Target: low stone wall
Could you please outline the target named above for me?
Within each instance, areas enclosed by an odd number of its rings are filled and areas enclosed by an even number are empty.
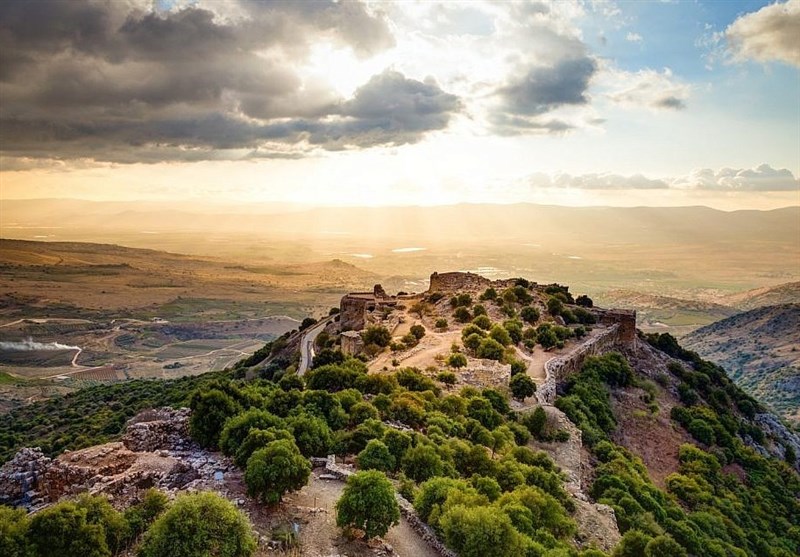
[[[487,288],[492,284],[490,280],[477,274],[466,272],[454,272],[440,273],[434,272],[430,277],[429,293],[445,291],[443,292],[466,290],[479,290]]]
[[[587,357],[602,354],[619,345],[622,341],[620,335],[621,327],[619,323],[614,323],[604,331],[580,344],[568,353],[548,360],[545,364],[546,379],[544,383],[537,388],[536,396],[538,403],[552,405],[556,399],[557,387],[570,375],[580,370]]]

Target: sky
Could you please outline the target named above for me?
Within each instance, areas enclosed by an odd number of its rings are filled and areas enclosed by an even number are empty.
[[[800,0],[771,3],[748,1],[310,2],[246,0],[131,0],[7,1],[0,3],[0,198],[75,198],[97,200],[197,200],[215,203],[286,202],[319,205],[391,205],[529,202],[568,205],[706,205],[722,209],[767,209],[800,203]]]

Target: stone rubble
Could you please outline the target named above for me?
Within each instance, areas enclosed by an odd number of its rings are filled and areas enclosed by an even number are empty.
[[[199,447],[188,436],[189,409],[160,408],[143,412],[128,422],[122,441],[66,452],[54,459],[46,457],[39,448],[25,448],[18,452],[13,459],[0,468],[0,503],[35,511],[57,501],[64,496],[82,493],[106,494],[118,505],[137,499],[143,490],[154,486],[171,495],[179,491],[219,490],[226,475],[242,475],[231,460],[218,453],[212,453]]]

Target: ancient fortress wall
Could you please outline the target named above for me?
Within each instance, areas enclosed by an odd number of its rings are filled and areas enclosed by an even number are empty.
[[[492,283],[489,279],[473,273],[457,272],[438,273],[434,272],[430,277],[429,293],[446,291],[463,290],[476,290],[488,288]]]
[[[636,341],[636,315],[634,311],[620,310],[597,310],[600,323],[606,325],[607,329],[581,343],[570,352],[564,355],[552,358],[545,363],[546,378],[544,383],[538,387],[536,394],[537,399],[540,404],[552,405],[556,398],[558,386],[564,382],[566,378],[580,370],[587,357],[603,354],[618,347],[632,346]]]

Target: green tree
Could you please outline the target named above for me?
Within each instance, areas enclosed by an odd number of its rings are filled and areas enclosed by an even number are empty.
[[[452,508],[441,518],[440,523],[447,545],[458,553],[459,557],[483,557],[489,555],[497,557],[516,557],[521,554],[522,544],[522,538],[512,524],[508,515],[498,508],[482,506],[470,508],[460,505]]]
[[[497,291],[492,287],[488,287],[480,296],[480,301],[488,300],[492,301],[497,299],[498,295]]]
[[[432,445],[419,445],[406,451],[402,462],[404,471],[408,477],[419,483],[424,481],[434,476],[440,476],[443,472],[443,463],[441,458]]]
[[[477,352],[481,344],[484,340],[482,336],[476,333],[473,333],[463,339],[464,347],[473,352]]]
[[[150,488],[144,494],[140,502],[127,508],[124,513],[124,517],[129,526],[131,539],[135,539],[145,531],[166,509],[169,503],[169,499],[160,491],[154,488]]]
[[[426,331],[424,326],[420,325],[414,325],[410,327],[410,333],[418,340],[422,339],[425,335]]]
[[[234,455],[245,438],[252,429],[267,429],[273,427],[282,427],[283,420],[272,414],[263,410],[252,408],[227,419],[221,432],[219,438],[219,447],[223,453],[229,456]]]
[[[357,456],[357,462],[359,469],[366,470],[376,470],[386,472],[393,470],[395,467],[395,458],[383,442],[376,439],[371,439],[366,446]]]
[[[365,532],[367,539],[385,535],[391,526],[397,524],[400,518],[399,507],[395,497],[393,486],[382,472],[373,470],[358,472],[349,478],[342,495],[336,505],[336,518],[337,526],[349,529],[357,528]]]
[[[391,334],[387,328],[379,325],[375,325],[367,328],[361,335],[365,345],[373,344],[383,348],[389,345],[391,341]]]
[[[532,396],[536,391],[536,383],[526,374],[520,373],[513,376],[510,381],[510,389],[515,399],[522,401],[526,398]]]
[[[644,550],[645,557],[687,557],[687,551],[669,535],[660,535],[649,542]]]
[[[489,330],[492,326],[492,321],[486,314],[482,314],[477,316],[472,320],[472,324],[475,325],[483,330]]]
[[[192,412],[189,425],[191,435],[201,446],[214,449],[218,446],[220,434],[227,419],[235,415],[241,411],[241,407],[229,394],[217,389],[211,389],[204,391],[197,391],[191,396],[190,405]]]
[[[122,514],[113,508],[106,497],[100,496],[92,496],[84,494],[76,502],[77,506],[86,511],[86,520],[88,524],[99,525],[102,529],[106,544],[112,554],[115,554],[122,550],[130,535],[130,527]]]
[[[294,442],[286,440],[277,440],[254,452],[248,460],[245,475],[245,481],[249,495],[256,497],[269,504],[279,503],[286,492],[299,489],[307,483],[311,470],[310,462],[303,457]]]
[[[493,338],[488,338],[482,340],[477,350],[477,354],[479,358],[489,359],[498,361],[502,360],[505,351],[504,346]]]
[[[299,414],[291,417],[288,419],[289,428],[301,453],[306,457],[315,456],[326,456],[332,444],[333,439],[331,430],[326,421],[318,417],[303,412]]]
[[[534,437],[541,440],[544,436],[545,427],[547,423],[547,416],[545,411],[540,405],[530,414],[526,415],[523,419],[523,423]]]
[[[508,346],[512,343],[512,339],[509,333],[502,325],[496,324],[491,329],[489,334],[490,338],[494,340],[503,346]]]
[[[87,509],[79,507],[76,503],[65,501],[43,510],[32,517],[28,531],[28,538],[31,542],[33,547],[33,554],[38,557],[67,556],[94,557],[108,557],[112,555],[106,541],[105,533],[102,525],[89,523],[87,519]]]
[[[448,326],[448,322],[446,318],[440,318],[435,321],[435,328],[439,330],[446,330]]]
[[[26,536],[30,525],[30,519],[25,511],[21,509],[14,509],[4,506],[0,506],[0,555],[7,557],[30,557],[32,554],[32,549],[29,544]]]
[[[630,530],[624,535],[619,543],[614,550],[613,557],[641,557],[645,556],[645,551],[648,544],[652,538],[638,530]]]
[[[249,557],[255,553],[257,545],[251,526],[246,516],[231,503],[222,497],[212,492],[180,495],[167,511],[160,516],[146,533],[138,553],[139,557]]]

